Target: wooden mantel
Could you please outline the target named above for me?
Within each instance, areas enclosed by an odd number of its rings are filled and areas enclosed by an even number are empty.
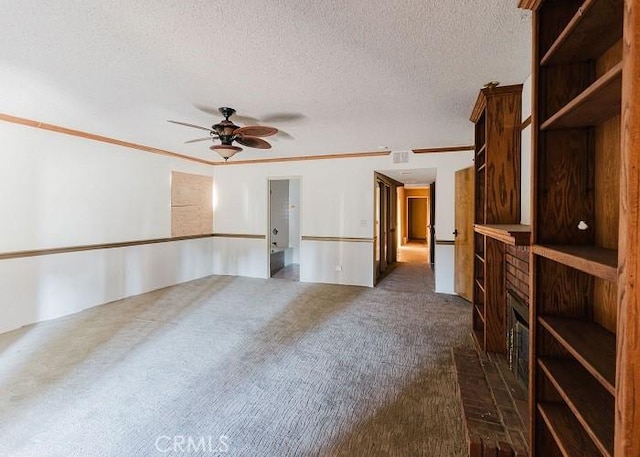
[[[474,224],[474,231],[513,246],[526,246],[530,245],[531,233],[531,229],[529,225],[513,224]]]

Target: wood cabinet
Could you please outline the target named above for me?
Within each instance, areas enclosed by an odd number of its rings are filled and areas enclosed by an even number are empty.
[[[530,340],[531,445],[534,456],[640,456],[640,311],[638,304],[638,239],[640,231],[638,212],[639,187],[638,164],[640,146],[638,37],[640,28],[638,6],[633,0],[527,0],[521,0],[521,6],[533,9],[533,148]]]
[[[505,311],[506,307],[506,292],[504,282],[504,243],[486,234],[479,227],[488,224],[518,224],[520,220],[520,189],[521,103],[522,85],[483,88],[480,92],[470,118],[475,126],[475,211],[473,305],[473,332],[481,349],[485,351],[503,353],[506,349]]]

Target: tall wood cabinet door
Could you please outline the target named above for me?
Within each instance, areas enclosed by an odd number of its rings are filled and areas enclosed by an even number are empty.
[[[473,276],[473,258],[474,254],[473,245],[474,189],[474,167],[458,170],[455,174],[455,286],[455,292],[464,298],[470,301],[472,300]]]

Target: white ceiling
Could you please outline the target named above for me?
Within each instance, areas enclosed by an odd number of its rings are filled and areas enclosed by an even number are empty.
[[[378,150],[382,147],[397,150],[471,144],[473,140],[469,115],[478,91],[486,81],[497,80],[507,84],[523,82],[530,72],[530,13],[517,9],[517,0],[321,0],[243,0],[233,1],[193,0],[60,0],[52,3],[39,0],[0,0],[0,84],[0,111],[205,158],[218,158],[208,149],[209,143],[183,144],[187,140],[204,136],[197,130],[167,123],[168,118],[208,126],[220,119],[197,109],[194,105],[233,106],[240,113],[258,118],[281,112],[302,114],[301,121],[273,124],[289,133],[295,139],[275,139],[271,151],[244,150],[242,159]]]

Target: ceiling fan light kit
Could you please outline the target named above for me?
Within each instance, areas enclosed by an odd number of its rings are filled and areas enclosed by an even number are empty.
[[[221,107],[218,111],[226,118],[209,128],[178,121],[168,121],[176,124],[209,131],[212,141],[220,140],[221,144],[212,146],[209,148],[215,151],[226,161],[243,149],[232,144],[235,141],[245,146],[260,149],[271,149],[271,144],[260,138],[274,135],[278,133],[278,129],[266,126],[256,125],[240,127],[228,119],[235,113],[235,109],[227,107]],[[205,140],[208,138],[201,138],[185,142],[190,143]]]
[[[210,147],[210,149],[216,152],[226,161],[237,153],[243,150],[241,148],[236,146],[230,145],[226,145],[223,144],[219,145],[215,145]]]

